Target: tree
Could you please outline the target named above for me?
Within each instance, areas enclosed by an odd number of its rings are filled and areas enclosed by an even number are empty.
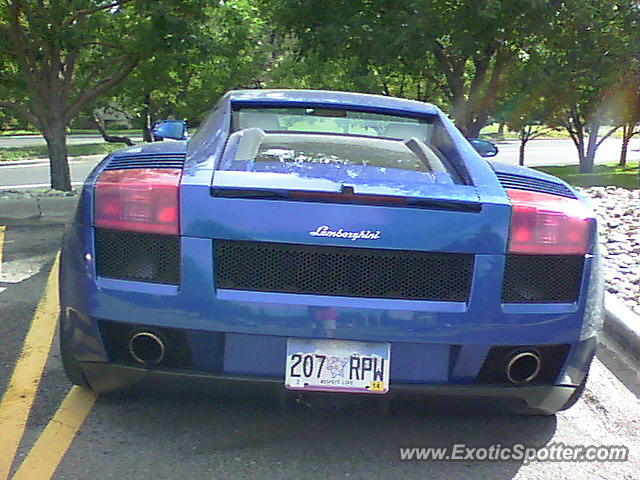
[[[71,190],[66,144],[66,127],[71,120],[98,98],[120,83],[142,62],[156,51],[161,50],[166,37],[182,34],[180,30],[169,30],[167,26],[173,18],[182,19],[183,26],[196,25],[202,2],[131,0],[60,0],[47,2],[32,0],[2,0],[0,4],[0,31],[5,40],[2,54],[5,70],[12,75],[2,85],[1,97],[13,100],[0,102],[0,107],[27,121],[40,131],[46,140],[49,151],[52,189]]]
[[[623,78],[620,83],[613,96],[611,106],[615,120],[622,130],[622,143],[619,161],[619,166],[623,167],[627,165],[627,159],[628,147],[631,139],[636,135],[640,134],[640,69],[636,68]]]
[[[349,68],[350,83],[361,82],[358,90],[423,99],[421,93],[435,86],[440,90],[458,127],[468,136],[476,136],[488,120],[502,86],[503,76],[508,69],[519,61],[518,53],[530,45],[545,28],[547,17],[554,14],[556,2],[544,0],[517,0],[508,2],[467,0],[452,1],[428,0],[401,1],[397,0],[374,0],[367,2],[352,0],[280,0],[274,3],[274,21],[299,41],[299,50],[306,59],[316,57],[329,63],[339,59]]]
[[[597,148],[618,129],[616,125],[599,138],[599,132],[602,126],[614,120],[611,110],[611,98],[618,84],[621,65],[630,66],[636,61],[636,46],[638,42],[637,23],[637,9],[633,0],[589,0],[563,5],[558,16],[551,20],[551,33],[538,51],[543,63],[542,67],[548,75],[548,88],[553,91],[557,102],[553,119],[554,124],[565,129],[573,141],[578,153],[581,173],[592,173]]]
[[[148,57],[120,86],[113,98],[103,100],[108,104],[115,103],[128,106],[132,116],[137,117],[142,124],[145,141],[151,141],[150,128],[155,121],[169,117],[184,119],[191,125],[196,125],[224,92],[233,88],[258,86],[254,81],[260,74],[264,62],[265,48],[262,44],[265,26],[257,8],[252,2],[245,0],[228,0],[223,3],[206,6],[201,12],[198,30],[191,35],[168,38],[163,51]],[[176,24],[172,29],[184,28]]]
[[[505,77],[505,87],[500,96],[497,111],[495,115],[499,120],[507,125],[509,129],[518,133],[519,144],[519,165],[523,166],[525,162],[525,151],[527,143],[547,133],[554,129],[545,123],[556,100],[553,95],[553,91],[549,87],[545,80],[545,72],[540,68],[540,64],[535,55],[535,50],[522,56],[518,65],[510,70]]]

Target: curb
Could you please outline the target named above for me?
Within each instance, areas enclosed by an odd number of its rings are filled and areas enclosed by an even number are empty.
[[[73,196],[29,197],[22,197],[3,199],[0,203],[0,218],[3,222],[7,220],[18,221],[39,218],[70,218],[74,211],[79,198],[77,194]]]
[[[612,294],[605,292],[604,309],[604,323],[603,327],[604,333],[608,335],[627,351],[631,356],[640,361],[640,316],[634,313]]]
[[[41,163],[49,163],[49,158],[40,158],[36,159],[21,160],[9,161],[0,161],[0,167],[7,166],[29,165]],[[68,157],[68,162],[90,160],[103,158],[107,155],[103,154],[95,154],[93,155],[89,155],[72,157]]]

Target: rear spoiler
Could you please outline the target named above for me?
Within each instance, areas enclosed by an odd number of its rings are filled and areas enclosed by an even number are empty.
[[[482,210],[482,203],[474,202],[443,199],[408,197],[392,195],[355,194],[352,187],[346,187],[340,192],[330,192],[299,190],[257,188],[243,188],[211,187],[211,196],[219,198],[224,198],[295,201],[325,203],[367,205],[393,207],[416,208],[434,210],[441,210],[478,213]]]

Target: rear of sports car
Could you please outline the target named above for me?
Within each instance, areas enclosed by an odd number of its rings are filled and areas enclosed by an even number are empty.
[[[591,211],[571,188],[557,179],[524,169],[485,162],[476,154],[439,110],[424,104],[360,95],[294,91],[281,95],[240,91],[227,95],[189,143],[166,142],[125,150],[106,158],[87,180],[74,222],[65,235],[61,264],[61,354],[70,381],[104,392],[145,379],[176,376],[266,382],[294,392],[318,391],[375,395],[407,393],[503,400],[510,409],[531,413],[553,413],[574,403],[581,393],[595,350],[601,303],[595,220]]]

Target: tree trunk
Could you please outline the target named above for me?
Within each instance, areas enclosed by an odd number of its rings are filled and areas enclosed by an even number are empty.
[[[484,122],[473,122],[466,130],[466,134],[468,138],[476,138],[479,136],[480,132],[484,126]]]
[[[505,123],[501,122],[498,125],[498,130],[497,132],[498,138],[502,140],[504,138],[505,130]]]
[[[67,155],[66,136],[66,127],[63,121],[51,121],[44,129],[42,133],[47,143],[50,161],[50,166],[51,188],[64,191],[71,191],[72,188]]]
[[[627,165],[627,160],[628,146],[631,138],[631,134],[634,130],[634,126],[625,125],[621,128],[623,128],[623,134],[621,150],[620,155],[619,166],[624,167]]]
[[[525,163],[525,149],[527,141],[521,139],[519,147],[519,165],[524,167]]]
[[[597,148],[598,134],[601,124],[600,119],[595,119],[590,122],[589,129],[589,134],[586,153],[580,163],[580,173],[593,173],[596,152]]]
[[[99,117],[98,114],[95,114],[93,119],[96,126],[99,132],[102,136],[105,142],[124,143],[129,146],[135,146],[134,142],[130,138],[123,136],[119,136],[109,135],[106,130],[106,126],[104,120]]]
[[[145,97],[144,106],[145,104],[144,115],[145,115],[143,129],[143,142],[153,142],[153,138],[151,132],[152,123],[151,108],[151,93],[149,92]]]
[[[457,93],[452,100],[451,116],[456,126],[466,138],[472,138],[469,131],[470,123],[470,119],[468,109],[467,110],[468,105],[462,93]]]

